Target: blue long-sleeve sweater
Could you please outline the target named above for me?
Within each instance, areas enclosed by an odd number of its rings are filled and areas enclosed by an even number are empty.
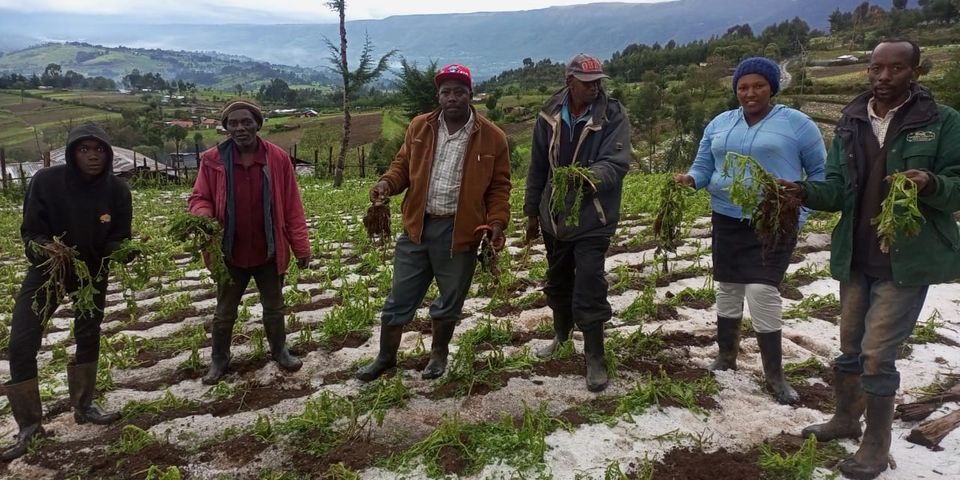
[[[718,213],[735,218],[750,217],[742,214],[741,208],[731,203],[727,189],[732,185],[732,177],[723,177],[723,170],[727,152],[734,152],[751,156],[773,176],[791,181],[824,179],[826,154],[825,144],[816,125],[806,114],[783,105],[775,105],[765,118],[751,127],[747,125],[741,108],[724,112],[718,115],[706,126],[697,156],[688,173],[694,179],[697,190],[706,187],[711,195],[712,209]],[[808,212],[805,208],[801,212],[800,224],[804,223]]]

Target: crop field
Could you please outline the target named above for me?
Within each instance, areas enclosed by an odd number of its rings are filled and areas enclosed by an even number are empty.
[[[541,292],[547,267],[542,244],[522,246],[522,181],[513,188],[514,220],[498,279],[479,269],[451,347],[451,361],[446,375],[435,381],[420,380],[430,347],[430,322],[424,307],[403,335],[400,365],[383,379],[364,385],[354,378],[355,369],[372,360],[378,349],[379,310],[391,285],[392,248],[371,244],[361,226],[370,184],[349,181],[338,191],[322,180],[300,179],[310,229],[314,261],[305,270],[292,269],[286,277],[288,343],[305,364],[297,373],[284,373],[271,361],[260,321],[261,310],[253,286],[244,297],[234,334],[230,374],[213,388],[200,384],[211,354],[208,331],[216,301],[210,274],[165,233],[170,216],[186,208],[187,187],[135,188],[135,237],[147,250],[125,273],[114,269],[107,298],[98,380],[102,406],[122,412],[122,420],[110,426],[76,425],[68,405],[65,366],[73,351],[70,308],[61,307],[45,334],[39,359],[46,434],[25,457],[0,466],[2,478],[155,479],[448,478],[679,479],[834,478],[831,469],[843,453],[857,449],[855,443],[806,444],[798,435],[803,426],[828,419],[833,407],[829,362],[838,352],[837,283],[827,276],[829,233],[835,216],[817,213],[807,224],[784,283],[785,309],[784,350],[786,369],[802,400],[796,407],[778,405],[763,389],[758,349],[751,330],[744,329],[738,371],[711,373],[704,369],[715,353],[708,197],[702,191],[689,202],[682,245],[664,261],[656,256],[651,224],[662,176],[627,175],[622,220],[606,260],[614,317],[607,327],[607,359],[613,375],[608,390],[596,395],[586,390],[580,333],[553,358],[541,361],[531,353],[551,339],[550,311]],[[902,400],[906,402],[953,379],[960,362],[960,285],[932,286],[913,342],[901,352]],[[0,225],[0,377],[8,377],[7,350],[10,314],[26,264],[18,237],[20,203],[2,199]],[[913,423],[896,420],[892,453],[899,467],[881,479],[956,478],[960,473],[960,433],[951,433],[936,452],[904,441]],[[17,430],[5,399],[0,400],[0,432],[5,442]],[[393,232],[400,230],[398,203],[394,202]],[[959,407],[950,403],[933,414],[937,417]],[[437,294],[432,286],[423,307]]]

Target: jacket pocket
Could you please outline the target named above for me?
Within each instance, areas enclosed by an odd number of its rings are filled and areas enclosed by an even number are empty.
[[[951,216],[947,215],[934,214],[929,220],[933,227],[933,230],[937,232],[939,238],[951,249],[956,252],[960,251],[960,232],[956,223]]]

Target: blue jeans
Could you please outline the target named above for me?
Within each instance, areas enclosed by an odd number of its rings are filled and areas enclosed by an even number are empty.
[[[898,348],[911,334],[916,324],[929,287],[897,287],[893,281],[870,277],[857,270],[853,270],[849,281],[840,283],[841,318],[840,326],[841,355],[835,359],[835,368],[842,373],[862,375],[863,390],[867,393],[878,396],[895,396],[900,384],[900,377],[895,364]]]
[[[431,283],[435,278],[440,294],[430,305],[429,314],[434,320],[458,321],[472,280],[477,259],[476,251],[455,252],[451,250],[454,221],[453,217],[438,219],[427,217],[424,221],[420,244],[414,244],[404,232],[399,236],[395,249],[392,287],[381,313],[382,325],[401,326],[411,322]]]

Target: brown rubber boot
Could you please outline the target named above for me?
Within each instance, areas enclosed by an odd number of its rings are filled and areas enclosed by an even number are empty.
[[[859,450],[851,457],[841,462],[838,467],[844,476],[856,480],[869,480],[875,478],[889,466],[889,452],[892,438],[891,430],[894,413],[895,396],[878,396],[865,394],[866,410],[866,428],[861,441]]]
[[[712,371],[721,370],[737,370],[737,357],[739,350],[740,330],[742,318],[731,318],[718,316],[717,323],[717,342],[719,349],[717,357],[710,365],[708,369]]]
[[[456,325],[456,320],[442,320],[432,319],[432,336],[431,353],[429,363],[423,371],[421,375],[423,379],[433,379],[438,378],[443,375],[447,366],[449,350],[449,344],[452,338]]]
[[[402,337],[403,327],[399,326],[381,325],[380,348],[377,358],[372,363],[360,369],[357,374],[357,378],[362,381],[367,382],[374,380],[379,377],[389,369],[395,367],[397,363],[397,354]]]
[[[865,401],[862,389],[861,378],[859,374],[854,374],[835,372],[833,385],[836,399],[836,411],[834,415],[828,422],[809,426],[803,429],[801,437],[806,438],[814,434],[818,442],[826,442],[836,439],[859,439],[862,433],[860,419],[865,409]]]

